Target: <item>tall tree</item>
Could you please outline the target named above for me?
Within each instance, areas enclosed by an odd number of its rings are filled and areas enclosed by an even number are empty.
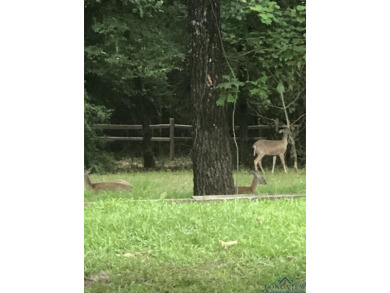
[[[227,194],[232,194],[234,187],[232,172],[232,160],[229,140],[230,136],[228,126],[226,106],[217,106],[217,102],[220,92],[218,85],[221,81],[222,73],[222,49],[220,27],[220,0],[192,0],[188,1],[191,56],[190,55],[191,73],[191,97],[193,101],[194,109],[194,141],[192,155],[194,178],[194,195]]]

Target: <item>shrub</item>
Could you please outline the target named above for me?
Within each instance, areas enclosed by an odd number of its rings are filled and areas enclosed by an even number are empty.
[[[113,156],[104,150],[104,141],[98,138],[103,135],[102,131],[95,128],[93,125],[97,123],[107,123],[111,115],[112,111],[108,109],[103,106],[95,105],[91,103],[87,92],[84,90],[84,169],[92,166],[96,169],[94,170],[99,173],[107,171],[112,171],[114,166],[113,160]]]

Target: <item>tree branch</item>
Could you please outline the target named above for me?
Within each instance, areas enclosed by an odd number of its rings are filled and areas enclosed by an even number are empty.
[[[303,91],[303,90],[298,93],[296,98],[290,103],[285,107],[287,108],[293,104],[299,97]]]
[[[303,114],[299,117],[293,122],[290,124],[292,125],[296,124],[297,121],[303,117],[307,115],[305,114]]]

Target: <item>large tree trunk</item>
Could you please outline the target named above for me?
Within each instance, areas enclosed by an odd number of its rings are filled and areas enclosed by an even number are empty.
[[[220,92],[217,86],[221,80],[222,73],[221,68],[222,53],[221,48],[221,42],[219,38],[220,20],[220,1],[198,0],[188,1],[191,50],[191,96],[194,106],[194,141],[192,155],[194,178],[194,195],[229,194],[233,194],[234,187],[232,172],[232,161],[229,138],[228,122],[226,118],[227,107],[215,105]]]

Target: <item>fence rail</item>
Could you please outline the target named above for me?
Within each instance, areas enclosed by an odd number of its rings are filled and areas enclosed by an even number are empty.
[[[112,130],[140,130],[142,129],[142,125],[130,125],[112,124],[95,124],[95,127],[99,129]],[[151,129],[157,129],[170,128],[172,124],[157,124],[153,125],[149,125]],[[191,129],[194,127],[191,125],[174,124],[175,129],[176,128],[187,129]]]
[[[112,124],[95,124],[96,129],[113,130],[142,130],[142,125],[132,125]],[[171,124],[156,124],[154,125],[149,125],[152,130],[157,129],[157,130],[171,127]],[[268,125],[252,125],[247,127],[250,130],[263,129],[267,129],[272,128]],[[191,129],[191,131],[193,127],[192,125],[174,124],[174,127],[180,129]],[[235,126],[235,130],[239,130],[240,126]],[[281,126],[282,129],[286,126]]]
[[[192,140],[194,137],[174,137],[175,129],[185,129],[192,130],[193,126],[191,125],[175,124],[174,118],[170,118],[170,124],[154,124],[148,126],[153,130],[160,130],[168,128],[170,129],[169,137],[158,137],[152,136],[151,140],[159,142],[170,142],[170,159],[172,160],[174,156],[175,141],[181,141]],[[136,125],[114,124],[96,124],[94,125],[97,129],[106,130],[142,130],[142,125]],[[248,139],[255,140],[262,139],[260,132],[261,129],[269,129],[274,128],[277,130],[280,128],[285,128],[285,125],[280,125],[276,119],[274,127],[268,125],[261,125],[258,119],[258,125],[252,125],[248,126],[248,130],[259,130],[259,136],[248,137]],[[142,141],[144,137],[123,137],[105,136],[100,138],[110,141]],[[239,130],[240,126],[235,126],[235,131]],[[237,135],[236,139],[240,139]]]

